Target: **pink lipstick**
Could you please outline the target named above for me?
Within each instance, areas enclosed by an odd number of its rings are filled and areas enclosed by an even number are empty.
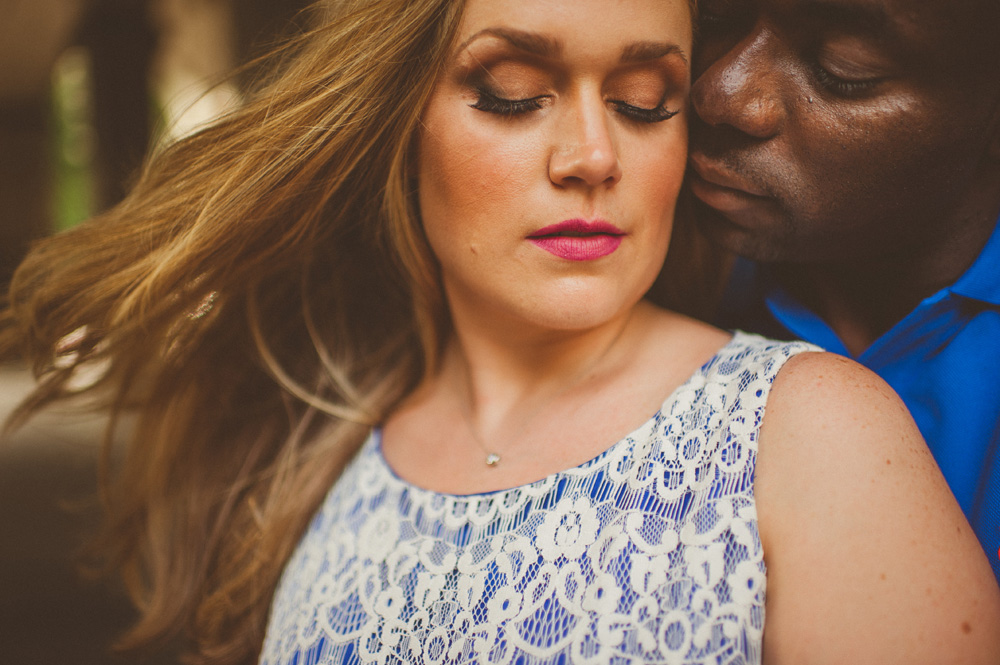
[[[594,260],[609,255],[617,250],[625,233],[613,224],[600,220],[590,222],[580,219],[573,219],[544,227],[532,233],[527,239],[542,249],[556,256],[567,260],[578,261]]]

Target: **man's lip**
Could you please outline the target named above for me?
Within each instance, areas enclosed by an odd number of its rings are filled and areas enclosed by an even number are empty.
[[[768,197],[768,193],[739,176],[730,171],[704,155],[693,151],[689,156],[689,161],[693,172],[698,178],[712,186],[729,190],[734,193],[763,198]]]
[[[606,221],[600,219],[591,221],[580,219],[570,219],[538,229],[527,236],[529,238],[536,238],[564,234],[602,234],[620,236],[626,234],[621,229]]]

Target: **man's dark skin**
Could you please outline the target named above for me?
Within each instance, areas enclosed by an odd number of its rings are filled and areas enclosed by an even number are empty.
[[[925,298],[955,281],[975,260],[995,226],[1000,206],[1000,1],[989,0],[702,0],[699,48],[695,58],[690,182],[697,201],[699,225],[709,237],[737,254],[770,265],[784,288],[828,323],[854,355],[860,354]]]

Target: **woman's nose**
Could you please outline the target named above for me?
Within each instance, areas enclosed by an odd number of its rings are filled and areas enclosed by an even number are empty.
[[[729,125],[748,135],[761,139],[773,136],[780,131],[785,115],[781,82],[786,78],[781,63],[775,58],[776,38],[768,29],[755,29],[726,51],[699,76],[692,86],[692,104],[698,116],[706,123],[713,126]]]
[[[595,100],[581,100],[573,104],[559,120],[558,140],[553,145],[549,163],[550,180],[556,185],[566,187],[577,185],[596,186],[616,183],[621,177],[621,166],[604,101],[597,95]]]

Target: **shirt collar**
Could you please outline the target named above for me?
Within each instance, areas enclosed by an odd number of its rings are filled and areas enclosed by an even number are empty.
[[[996,305],[1000,305],[1000,221],[998,221],[989,239],[977,258],[972,265],[955,283],[949,290],[958,295],[969,298],[983,301]]]
[[[796,337],[817,345],[828,351],[849,357],[852,355],[830,326],[817,315],[797,301],[773,280],[768,279],[771,283],[771,287],[765,298],[765,305],[775,319]]]
[[[794,335],[821,346],[830,351],[851,357],[843,343],[829,325],[813,312],[805,307],[782,288],[766,265],[758,265],[758,278],[762,280],[765,305],[775,319]],[[943,289],[923,300],[920,305],[902,321],[912,319],[917,311],[927,312],[926,308],[937,306],[938,302],[950,300],[951,294],[995,305],[1000,305],[1000,222],[999,220],[988,241],[971,267],[952,285]],[[888,334],[883,336],[861,355],[870,356],[888,338]],[[898,330],[903,321],[892,328]]]
[[[964,297],[982,301],[995,305],[1000,305],[1000,220],[998,220],[990,237],[971,267],[952,285],[943,289],[926,300],[937,300],[951,293]],[[795,310],[795,318],[809,318],[806,310],[781,288],[766,265],[759,265],[759,274],[763,282],[767,301],[780,310]]]

